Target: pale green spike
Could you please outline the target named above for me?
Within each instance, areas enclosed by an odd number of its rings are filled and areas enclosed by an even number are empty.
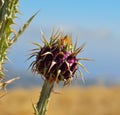
[[[0,79],[3,79],[4,74],[1,70],[1,67],[0,69]]]
[[[21,79],[18,77],[14,78],[13,78],[9,80],[4,82],[5,83],[0,83],[0,89],[3,88],[6,92],[6,86],[11,83],[15,81],[16,80]]]
[[[50,38],[50,45],[51,45],[55,42],[53,42],[55,38],[54,35],[54,30],[53,28],[52,34]]]
[[[41,77],[43,80],[44,82],[45,80],[45,78],[42,74]]]
[[[51,52],[47,52],[43,54],[40,56],[44,56],[49,54],[53,55],[52,54]]]
[[[80,60],[91,61],[95,61],[93,59],[85,58],[77,58],[78,62]]]
[[[85,45],[85,43],[83,43],[80,47],[75,50],[75,51],[70,55],[75,56],[79,53],[81,52]]]
[[[73,51],[75,51],[77,46],[78,39],[77,37],[74,45]]]
[[[80,47],[75,50],[75,53],[76,55],[81,52],[85,45],[85,43],[83,43]]]
[[[54,34],[54,28],[51,35],[51,38],[53,38]]]
[[[39,44],[34,42],[32,42],[32,44],[37,46],[41,48],[40,49],[43,47]]]
[[[81,67],[82,67],[88,74],[89,72],[87,69],[82,63],[78,62],[77,62],[80,66]]]
[[[62,86],[66,86],[71,84],[73,79],[73,77],[70,77],[70,78],[64,81],[64,85]]]
[[[54,44],[58,38],[58,37],[53,36],[53,37],[50,38],[50,45]]]
[[[6,55],[4,59],[7,60],[12,63],[12,62]]]
[[[34,48],[36,49],[32,49],[27,52],[32,52],[40,50],[40,48]]]
[[[38,52],[34,52],[30,54],[27,55],[31,55],[29,56],[34,55],[34,56],[38,55]]]
[[[36,55],[32,55],[28,57],[25,62],[35,56]]]
[[[48,71],[48,73],[49,73],[51,69],[56,63],[55,61],[52,61],[51,65]]]
[[[28,68],[29,69],[32,67],[33,68],[35,64],[36,61],[33,61]],[[33,70],[33,69],[32,68],[32,70]]]
[[[34,111],[34,115],[39,115],[38,112],[36,105],[32,103],[32,104]]]
[[[58,38],[59,34],[60,36],[60,31],[59,28],[56,32],[52,33],[52,36],[56,38]]]
[[[40,30],[41,35],[43,39],[43,43],[47,46],[49,46],[49,44],[42,30]]]
[[[56,79],[56,83],[60,82],[58,80],[58,78],[61,72],[61,70],[58,70],[57,73]]]
[[[84,84],[85,84],[85,80],[82,72],[79,68],[78,70],[80,74],[80,76]]]
[[[69,71],[70,69],[70,67],[68,62],[66,61],[65,62],[67,65]]]
[[[50,45],[54,44],[56,41],[57,40],[59,39],[60,34],[59,30],[55,32],[54,33],[54,29],[53,31],[50,39]]]

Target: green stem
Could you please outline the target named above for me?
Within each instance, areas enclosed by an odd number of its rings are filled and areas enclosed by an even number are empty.
[[[48,103],[50,98],[50,95],[52,91],[54,84],[54,82],[51,82],[51,83],[46,80],[45,79],[42,89],[41,94],[39,100],[37,104],[37,109],[36,107],[37,111],[37,114],[40,115],[45,115],[47,110]]]

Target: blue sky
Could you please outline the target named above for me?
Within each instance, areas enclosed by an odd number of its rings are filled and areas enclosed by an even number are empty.
[[[87,57],[91,58],[95,60],[95,62],[83,62],[89,70],[90,71],[89,75],[105,75],[109,76],[110,75],[114,75],[119,76],[120,74],[120,50],[119,52],[120,47],[119,42],[120,44],[120,1],[118,0],[33,0],[20,0],[19,8],[22,14],[23,15],[19,15],[19,19],[17,19],[16,23],[20,26],[32,15],[37,11],[40,10],[39,14],[38,14],[30,25],[29,27],[16,43],[12,46],[12,48],[9,52],[9,57],[13,63],[10,63],[12,67],[13,67],[19,70],[26,70],[32,60],[27,62],[24,61],[27,59],[28,50],[32,49],[34,47],[31,43],[32,41],[41,43],[40,29],[44,30],[43,31],[46,35],[48,37],[53,29],[53,27],[56,31],[58,28],[66,33],[71,33],[73,36],[73,42],[77,36],[79,38],[78,42],[78,46],[82,44],[84,42],[86,42],[86,46],[83,53],[79,56],[83,57]]]

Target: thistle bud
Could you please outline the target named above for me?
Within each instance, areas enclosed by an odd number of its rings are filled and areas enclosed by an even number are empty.
[[[77,56],[78,53],[82,51],[84,45],[79,48],[76,48],[76,42],[74,46],[70,35],[65,35],[65,36],[61,34],[57,35],[58,34],[55,34],[51,36],[50,41],[50,42],[47,41],[45,37],[43,37],[44,46],[43,47],[41,46],[39,47],[38,52],[32,54],[34,55],[31,56],[36,56],[36,60],[31,64],[32,68],[32,71],[42,75],[46,80],[50,82],[54,82],[59,83],[60,81],[64,81],[64,84],[70,84],[70,83],[74,76],[76,71],[78,68],[78,61],[79,61],[76,56]]]
[[[36,107],[34,107],[35,113],[37,115],[45,115],[47,110],[47,106],[49,101],[50,95],[51,93],[55,82],[58,83],[61,81],[65,82],[64,83],[64,85],[69,85],[71,82],[76,72],[77,69],[78,71],[78,65],[80,65],[83,69],[87,71],[87,69],[79,62],[77,61],[82,60],[89,60],[86,58],[78,58],[77,60],[77,54],[81,52],[84,46],[84,43],[81,47],[77,48],[76,47],[77,41],[73,46],[72,40],[70,35],[64,35],[59,33],[55,33],[54,35],[53,33],[50,39],[50,42],[47,41],[44,35],[42,35],[43,37],[43,41],[44,45],[43,47],[40,45],[35,43],[35,45],[39,46],[39,48],[33,50],[37,50],[37,52],[33,52],[30,58],[34,56],[36,57],[35,62],[34,60],[30,66],[31,67],[33,72],[42,75],[45,80],[42,89],[40,96],[41,95],[39,99]],[[79,69],[79,71],[82,76],[82,73]]]

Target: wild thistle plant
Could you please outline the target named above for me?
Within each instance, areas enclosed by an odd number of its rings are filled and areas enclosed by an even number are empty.
[[[34,106],[35,114],[36,115],[45,115],[47,110],[48,103],[49,101],[50,95],[53,89],[55,83],[57,83],[57,84],[62,81],[64,82],[64,85],[69,85],[72,81],[76,72],[76,70],[78,70],[79,64],[85,71],[89,72],[88,71],[79,61],[80,60],[90,60],[86,58],[78,58],[76,57],[78,53],[81,53],[85,44],[78,48],[76,48],[77,43],[77,39],[76,41],[74,45],[73,45],[72,41],[72,37],[70,35],[66,35],[59,33],[61,32],[56,32],[55,34],[54,32],[50,38],[50,41],[48,42],[43,34],[42,34],[44,46],[43,47],[39,44],[35,44],[39,47],[37,49],[33,49],[36,51],[34,52],[33,52],[30,58],[34,56],[36,57],[35,61],[32,62],[30,66],[32,70],[33,73],[37,73],[41,75],[44,80],[44,82],[39,100],[36,106]],[[79,71],[82,76],[82,73],[79,69]]]
[[[13,25],[14,24],[15,24],[14,20],[17,16],[17,15],[19,12],[18,8],[18,4],[19,0],[0,0],[0,89],[2,89],[4,87],[8,84],[12,82],[16,79],[18,78],[12,78],[14,79],[4,82],[3,83],[4,76],[3,69],[3,65],[5,62],[5,60],[8,60],[7,53],[8,50],[11,46],[25,30],[33,19],[37,13],[30,18],[23,26],[22,28],[17,31],[12,27]]]

